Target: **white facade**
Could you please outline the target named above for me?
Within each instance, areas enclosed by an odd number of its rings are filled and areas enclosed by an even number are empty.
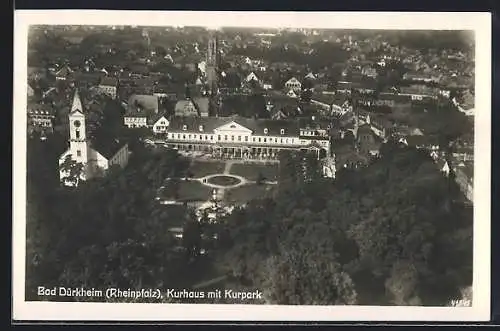
[[[160,133],[164,133],[167,131],[169,123],[168,119],[166,117],[162,116],[153,124],[153,132],[156,134]]]
[[[167,143],[177,148],[189,147],[188,149],[212,150],[220,148],[227,148],[241,151],[241,157],[250,150],[257,149],[264,155],[268,155],[282,149],[307,149],[316,146],[315,148],[323,148],[326,152],[330,151],[330,141],[328,133],[324,130],[301,129],[300,132],[287,132],[285,128],[280,129],[279,133],[275,131],[271,132],[265,127],[262,131],[256,132],[233,121],[226,123],[210,131],[206,131],[202,124],[197,128],[189,128],[183,125],[182,129],[168,129],[166,139]]]
[[[114,99],[116,98],[117,90],[116,86],[104,85],[99,85],[99,89],[101,92],[102,93],[108,95],[112,98]]]
[[[295,91],[300,91],[302,86],[300,81],[296,78],[294,77],[290,79],[285,83],[285,88],[287,89],[291,89]]]
[[[253,80],[254,81],[259,82],[259,80],[255,73],[253,72],[252,72],[246,77],[246,81],[249,82]]]
[[[145,116],[124,116],[124,125],[128,127],[129,128],[134,128],[147,127],[147,117]]]

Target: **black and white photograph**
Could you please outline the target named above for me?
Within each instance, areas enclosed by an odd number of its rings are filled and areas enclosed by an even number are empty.
[[[14,318],[21,320],[300,320],[337,321],[344,320],[487,320],[490,312],[490,210],[491,18],[485,13],[186,12],[78,11],[15,11],[13,276]]]

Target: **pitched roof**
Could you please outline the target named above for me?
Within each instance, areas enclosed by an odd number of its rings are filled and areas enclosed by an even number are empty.
[[[75,111],[78,111],[83,112],[83,108],[78,91],[79,90],[75,90],[75,94],[74,95],[72,104],[70,112],[71,113]]]
[[[103,77],[100,82],[100,85],[111,86],[116,86],[118,82],[116,78],[112,77]]]
[[[69,74],[73,73],[73,70],[67,65],[65,65],[54,74],[57,76],[64,77],[69,75]]]
[[[47,104],[43,104],[30,102],[27,106],[28,113],[36,115],[36,114],[45,115],[52,115],[56,114],[54,109],[51,105]]]
[[[117,139],[113,138],[103,135],[97,135],[97,137],[91,140],[91,146],[98,152],[107,159],[112,158],[122,147],[126,145],[126,143],[122,142]]]
[[[184,113],[189,104],[192,104],[197,111],[197,106],[192,99],[183,99],[185,100],[180,100],[176,102],[175,107],[175,113]]]
[[[148,116],[147,122],[149,125],[153,125],[154,124],[163,117],[166,119],[168,119],[167,118],[166,114],[162,113],[156,113],[158,114],[154,114],[149,117]]]
[[[192,99],[198,109],[200,113],[208,113],[209,107],[209,98],[203,97],[197,97]]]
[[[147,95],[135,94],[131,96],[130,97],[128,101],[128,107],[127,112],[133,113],[137,112],[136,103],[143,109],[147,112],[150,113],[157,113],[159,108],[158,101],[158,97],[154,95]]]
[[[298,121],[294,120],[287,120],[249,119],[236,116],[231,117],[202,117],[175,117],[171,119],[168,131],[175,132],[183,132],[183,126],[186,125],[186,132],[199,132],[199,127],[202,126],[204,132],[212,132],[216,129],[226,124],[233,122],[251,130],[255,134],[259,134],[264,135],[264,129],[268,129],[268,135],[281,136],[298,136],[300,126]],[[285,130],[283,135],[281,135],[281,129]]]

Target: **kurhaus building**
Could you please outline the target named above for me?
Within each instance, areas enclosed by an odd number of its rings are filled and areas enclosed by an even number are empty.
[[[325,123],[319,123],[314,121],[251,119],[236,117],[208,117],[204,118],[194,117],[173,117],[165,135],[167,145],[172,148],[182,150],[203,151],[211,154],[215,157],[258,159],[262,158],[269,159],[276,158],[279,151],[284,150],[307,150],[316,152],[319,158],[330,156],[330,142],[329,125]]]

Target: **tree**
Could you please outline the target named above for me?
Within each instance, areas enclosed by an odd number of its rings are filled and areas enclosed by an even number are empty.
[[[200,253],[201,246],[202,242],[202,230],[200,225],[198,221],[194,220],[190,220],[185,223],[183,230],[183,245],[187,251],[187,255],[191,258],[196,258]]]
[[[306,102],[310,102],[312,97],[312,90],[310,89],[306,89],[302,91],[301,96],[301,101]]]
[[[74,186],[78,185],[78,184],[82,177],[84,168],[83,164],[72,159],[72,155],[68,155],[65,159],[61,164],[59,170],[65,175],[61,179],[62,183],[70,183]]]
[[[321,256],[316,256],[304,250],[299,251],[290,247],[287,249],[281,249],[279,254],[268,259],[265,265],[263,279],[266,279],[263,286],[264,294],[271,304],[314,305],[326,305],[355,304],[357,295],[352,281],[348,274],[342,271],[340,265],[336,263],[333,257]]]

